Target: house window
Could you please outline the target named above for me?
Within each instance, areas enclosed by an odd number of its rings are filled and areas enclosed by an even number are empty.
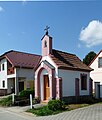
[[[3,79],[2,84],[3,89],[5,86],[5,81]]]
[[[4,69],[4,64],[2,64],[2,72]]]
[[[87,75],[85,74],[81,74],[81,90],[87,90]]]
[[[45,39],[44,46],[45,47],[47,47],[47,41]]]
[[[99,58],[98,62],[98,66],[99,68],[102,67],[102,58]]]

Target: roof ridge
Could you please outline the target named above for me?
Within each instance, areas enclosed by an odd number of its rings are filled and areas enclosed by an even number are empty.
[[[54,49],[51,49],[59,52],[61,52],[67,54],[68,54],[76,56],[75,54],[70,53],[63,51],[58,50]]]
[[[31,55],[40,56],[42,55],[39,55],[31,53],[23,52],[14,50],[10,50],[1,55],[2,56],[3,56],[11,52],[21,53]]]
[[[5,52],[1,55],[0,56],[0,57],[5,55],[9,53],[14,51],[15,50],[10,50],[6,52]]]
[[[26,54],[32,55],[41,56],[41,55],[30,53],[19,51],[13,50],[13,52],[16,52]]]

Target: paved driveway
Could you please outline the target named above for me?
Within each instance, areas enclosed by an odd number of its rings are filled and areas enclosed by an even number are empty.
[[[78,109],[66,112],[61,113],[56,115],[41,117],[35,117],[34,115],[23,112],[24,109],[18,107],[17,109],[17,107],[9,108],[0,108],[0,120],[7,120],[7,118],[11,120],[102,120],[102,104],[94,104],[96,105],[91,105],[91,106]]]

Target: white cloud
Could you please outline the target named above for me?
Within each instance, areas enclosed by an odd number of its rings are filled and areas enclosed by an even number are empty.
[[[0,12],[4,11],[3,7],[0,6]]]
[[[102,22],[95,20],[94,20],[90,22],[87,27],[81,30],[80,35],[80,39],[79,37],[80,41],[81,41],[85,43],[87,47],[90,47],[102,44]]]

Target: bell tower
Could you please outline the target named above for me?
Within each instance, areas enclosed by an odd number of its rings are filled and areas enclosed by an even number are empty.
[[[48,29],[51,27],[46,26],[46,28],[44,29],[46,32],[42,39],[42,56],[46,56],[52,53],[52,36],[51,38],[48,34]]]

